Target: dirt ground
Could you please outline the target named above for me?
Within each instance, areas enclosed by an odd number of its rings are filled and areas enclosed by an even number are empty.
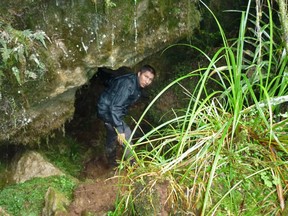
[[[118,183],[117,172],[116,168],[109,168],[106,163],[103,159],[99,158],[99,159],[94,160],[87,163],[85,169],[83,176],[86,180],[81,184],[78,187],[74,192],[74,197],[73,201],[69,207],[69,210],[67,215],[71,216],[86,215],[90,214],[95,215],[106,215],[108,211],[112,211],[114,210],[116,198],[118,191],[117,183]]]
[[[83,176],[86,180],[78,186],[74,192],[74,197],[73,201],[70,205],[66,216],[105,216],[110,211],[114,211],[117,195],[119,191],[119,173],[116,168],[109,168],[106,163],[103,159],[99,158],[100,159],[88,162]],[[156,202],[158,215],[167,216],[171,209],[168,208],[167,204],[168,190],[169,184],[167,181],[159,184],[155,187],[155,193],[159,194],[159,199],[157,203]],[[140,197],[140,200],[134,200],[135,208],[136,212],[137,208],[146,214],[145,212],[147,207],[144,207]],[[155,208],[151,206],[150,210],[148,211],[150,215],[152,210]],[[122,178],[124,174],[125,176],[125,171],[121,172]],[[124,192],[123,188],[122,186],[121,191]]]

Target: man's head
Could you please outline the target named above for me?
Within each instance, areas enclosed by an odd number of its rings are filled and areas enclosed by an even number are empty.
[[[143,65],[145,66],[142,66],[140,70],[138,72],[138,77],[139,83],[142,88],[144,88],[150,85],[152,82],[156,74],[156,72],[154,68],[152,66],[148,65]]]

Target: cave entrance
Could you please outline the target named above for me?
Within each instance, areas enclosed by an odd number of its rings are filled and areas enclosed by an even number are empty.
[[[129,73],[133,73],[132,69],[124,66],[114,70],[104,67],[98,68],[95,74],[89,81],[89,82],[77,90],[75,98],[75,110],[74,115],[72,120],[67,123],[65,127],[66,133],[70,135],[82,144],[86,144],[90,146],[102,146],[105,141],[105,131],[103,123],[97,118],[97,102],[101,92],[105,89],[106,81],[116,76],[120,76]]]

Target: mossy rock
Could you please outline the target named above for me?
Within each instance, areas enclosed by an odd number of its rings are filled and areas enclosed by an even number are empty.
[[[64,194],[61,193],[55,189],[51,187],[49,187],[46,193],[45,198],[45,206],[42,212],[42,215],[45,216],[56,215],[60,215],[67,212],[67,210],[66,210],[70,203],[68,199],[66,198]]]
[[[165,182],[156,182],[156,183],[152,180],[148,178],[145,178],[145,180],[135,182],[134,186],[133,197],[134,197],[133,202],[135,210],[137,215],[144,215],[148,216],[161,215],[168,215],[169,210],[168,207],[167,203],[168,193],[168,183],[164,181]]]

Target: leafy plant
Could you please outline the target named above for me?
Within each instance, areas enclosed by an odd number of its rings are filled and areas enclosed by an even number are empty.
[[[45,66],[42,62],[39,56],[39,43],[47,49],[45,40],[49,40],[45,32],[41,31],[32,32],[31,30],[27,29],[22,31],[14,29],[12,26],[0,23],[0,52],[2,59],[0,62],[0,86],[4,77],[11,81],[14,76],[14,80],[20,85],[28,81],[36,79],[42,77],[46,70]]]

